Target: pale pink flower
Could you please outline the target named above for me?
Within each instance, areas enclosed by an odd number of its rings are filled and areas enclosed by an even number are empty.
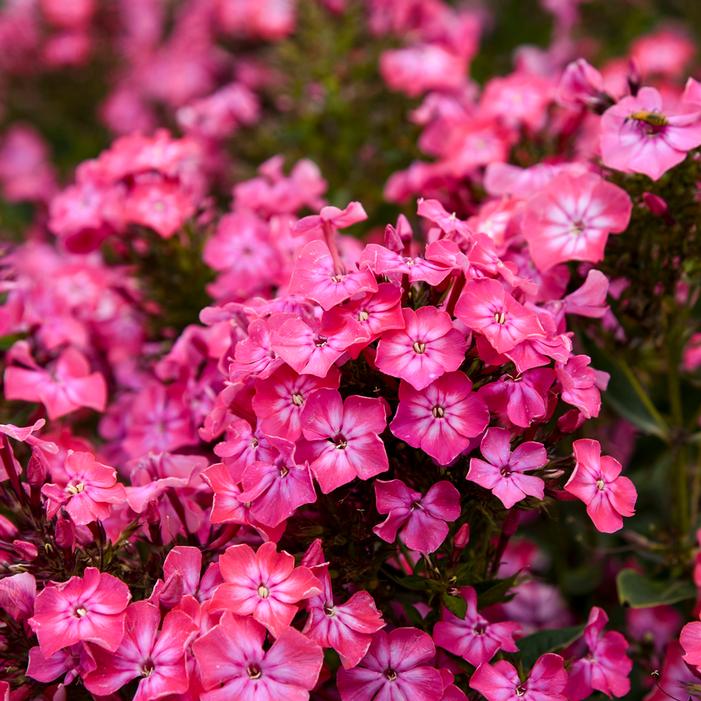
[[[447,373],[419,392],[407,383],[401,381],[399,391],[399,404],[395,416],[389,426],[393,434],[413,447],[420,448],[440,464],[447,465],[468,447],[472,438],[481,434],[489,423],[489,412],[483,400],[472,391],[472,382],[460,371]]]
[[[514,640],[514,635],[520,631],[520,626],[513,622],[491,622],[479,614],[477,607],[477,596],[473,587],[462,587],[459,595],[466,600],[467,608],[464,618],[459,618],[443,606],[441,614],[441,621],[436,624],[433,630],[433,638],[436,645],[464,659],[475,667],[491,660],[498,651],[511,652],[518,652],[518,648]]]
[[[425,495],[411,489],[400,480],[376,480],[374,484],[376,499],[376,507],[379,514],[389,514],[384,521],[373,528],[373,532],[387,542],[393,543],[397,537],[410,549],[423,553],[431,553],[439,548],[447,536],[449,529],[448,523],[456,520],[460,515],[460,493],[450,482],[443,480],[434,484]]]
[[[323,654],[320,646],[291,627],[282,630],[268,651],[262,648],[266,636],[264,627],[250,618],[241,618],[226,611],[220,622],[192,644],[205,692],[201,696],[202,701],[308,701],[309,691],[316,685],[323,661]]]
[[[671,168],[682,162],[689,151],[701,145],[701,112],[698,105],[681,105],[675,109],[664,105],[661,94],[654,88],[642,87],[636,96],[627,96],[605,112],[601,119],[600,134],[602,159],[605,166],[625,172],[643,173],[655,181]]]
[[[375,634],[371,645],[367,654],[357,667],[349,670],[341,669],[337,675],[337,683],[342,701],[393,701],[397,699],[411,699],[415,701],[441,701],[443,694],[443,681],[440,673],[432,664],[435,653],[434,643],[428,634],[415,628],[404,627],[395,629],[388,633],[380,631]]]
[[[564,489],[583,501],[587,506],[587,512],[598,530],[605,533],[610,533],[620,530],[623,525],[622,517],[633,517],[637,493],[633,484],[627,477],[621,476],[622,465],[611,456],[602,456],[600,442],[590,439],[580,439],[573,442],[573,446],[576,465]]]
[[[90,692],[99,696],[107,696],[116,692],[133,679],[140,678],[134,697],[134,701],[150,701],[166,696],[185,692],[189,685],[189,671],[185,656],[188,645],[198,631],[191,618],[181,611],[172,611],[165,615],[160,631],[161,616],[158,607],[146,601],[139,601],[127,607],[125,633],[120,646],[113,653],[97,648],[94,652],[96,669],[84,677],[85,686]]]
[[[386,429],[386,404],[383,399],[352,395],[343,400],[336,390],[321,389],[312,395],[303,410],[302,419],[303,440],[298,443],[297,459],[309,461],[311,469],[323,492],[327,493],[357,478],[366,480],[388,469],[388,458],[380,434]]]
[[[603,259],[605,247],[610,233],[619,233],[627,229],[633,204],[624,190],[593,173],[574,175],[563,173],[556,177],[541,191],[528,200],[523,221],[523,231],[529,246],[531,257],[539,270],[544,271],[563,261],[587,261],[595,263]]]
[[[540,443],[530,441],[522,443],[512,452],[510,448],[510,432],[502,428],[489,428],[485,434],[480,445],[480,451],[485,459],[472,458],[466,478],[493,492],[508,510],[528,496],[543,500],[544,492],[544,483],[541,478],[523,473],[541,468],[547,463],[548,458],[544,446]]]
[[[416,389],[420,390],[426,387],[443,374],[458,369],[464,360],[467,345],[464,335],[454,327],[452,320],[447,313],[430,306],[424,306],[415,311],[408,308],[402,309],[406,325],[404,329],[386,332],[380,339],[377,349],[376,362],[377,367],[386,374],[406,380]]]
[[[250,546],[242,544],[229,547],[219,559],[219,566],[224,583],[217,589],[212,600],[213,610],[227,610],[242,616],[251,616],[262,624],[276,636],[280,635],[290,624],[299,607],[300,602],[321,593],[320,583],[307,567],[295,567],[294,557],[285,551],[277,552],[274,542],[265,542],[255,553]]]
[[[33,617],[28,621],[37,636],[44,657],[50,657],[57,651],[81,641],[93,643],[110,651],[117,649],[124,634],[126,609],[131,596],[127,585],[112,575],[106,574],[93,567],[87,567],[82,577],[75,576],[64,583],[47,585],[37,596]]]

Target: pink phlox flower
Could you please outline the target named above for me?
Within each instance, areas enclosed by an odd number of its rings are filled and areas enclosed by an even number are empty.
[[[423,553],[431,553],[439,548],[448,534],[449,528],[448,523],[455,521],[460,515],[460,493],[450,482],[443,480],[435,483],[424,495],[411,489],[402,480],[376,480],[374,484],[376,499],[376,507],[379,514],[389,514],[384,521],[373,528],[373,532],[385,541],[393,543],[397,537],[410,549]]]
[[[352,395],[343,400],[337,390],[321,389],[311,396],[302,412],[302,428],[304,439],[298,443],[297,459],[309,461],[311,469],[323,492],[328,493],[358,477],[365,480],[387,470],[389,465],[386,450],[380,435],[386,428],[386,404],[383,399]]]
[[[0,580],[0,609],[4,610],[14,621],[23,621],[30,617],[34,610],[34,604],[36,596],[36,581],[34,575],[28,572],[21,572],[17,574],[6,576]]]
[[[225,440],[217,444],[214,449],[215,454],[222,459],[225,464],[229,466],[236,480],[240,481],[244,471],[247,467],[257,461],[272,461],[277,452],[269,437],[263,433],[259,427],[253,428],[248,421],[236,416],[227,428]]]
[[[681,104],[675,109],[664,105],[661,94],[654,88],[642,87],[636,96],[626,96],[605,112],[600,122],[600,142],[603,164],[609,167],[624,172],[644,173],[655,181],[671,168],[682,162],[686,158],[687,152],[701,145],[701,113],[699,105]]]
[[[295,567],[294,557],[285,551],[277,552],[274,542],[266,542],[255,553],[250,546],[243,544],[229,547],[219,559],[219,566],[224,583],[218,587],[212,600],[214,610],[230,611],[242,616],[251,616],[277,637],[287,629],[299,608],[300,602],[321,593],[320,582],[306,566]]]
[[[199,548],[188,546],[176,546],[170,550],[163,564],[163,575],[164,587],[159,596],[160,605],[170,608],[179,603],[182,597],[191,596],[201,601],[208,600],[212,596],[215,589],[222,581],[217,563],[211,563],[202,574],[202,554]]]
[[[456,216],[455,212],[448,213],[440,202],[434,199],[427,199],[419,198],[417,205],[417,214],[437,225],[444,234],[457,240],[464,239],[470,239],[473,233],[467,223]]]
[[[327,228],[338,229],[343,229],[367,219],[367,215],[360,202],[350,202],[345,209],[342,210],[334,206],[326,206],[321,209],[319,215],[314,215],[305,217],[299,220],[293,230],[296,235],[310,235],[313,233],[323,233]]]
[[[653,689],[644,701],[668,701],[675,699],[682,699],[686,701],[701,701],[701,673],[686,663],[683,656],[684,651],[678,642],[672,641],[667,648],[661,673]]]
[[[463,334],[454,326],[449,314],[430,306],[424,306],[415,311],[408,308],[403,309],[405,329],[389,331],[382,335],[377,346],[376,365],[384,373],[407,381],[417,390],[422,390],[446,372],[457,370],[464,360],[467,343]]]
[[[595,263],[603,260],[604,250],[610,233],[619,233],[627,229],[632,209],[632,201],[624,190],[593,173],[586,173],[576,176],[565,173],[559,175],[528,201],[523,219],[523,231],[528,243],[531,256],[539,270],[544,271],[562,262],[575,260]]]
[[[462,587],[459,595],[465,599],[467,606],[465,617],[459,618],[443,607],[441,613],[441,619],[433,628],[433,638],[436,645],[464,659],[475,667],[491,660],[498,651],[511,652],[519,652],[514,637],[520,630],[519,624],[512,622],[491,622],[479,614],[477,607],[477,596],[473,587]]]
[[[367,244],[360,257],[359,264],[361,268],[367,268],[377,275],[386,275],[398,280],[402,275],[408,276],[409,283],[425,282],[433,286],[438,285],[451,273],[451,268],[429,260],[422,256],[405,255],[399,252],[395,252],[381,245],[380,244]]]
[[[266,321],[262,319],[255,319],[248,325],[246,337],[237,342],[234,351],[234,357],[229,367],[229,378],[233,381],[255,377],[264,379],[270,376],[282,365],[282,361],[272,347],[272,330]]]
[[[492,491],[507,509],[512,508],[515,504],[529,496],[542,500],[544,496],[544,483],[542,479],[525,473],[545,466],[548,460],[545,448],[541,443],[530,441],[522,443],[512,452],[510,448],[510,432],[502,428],[489,428],[485,434],[480,445],[480,450],[484,459],[472,458],[466,479]]]
[[[535,313],[527,309],[514,298],[499,281],[490,279],[470,281],[465,287],[456,305],[455,314],[468,328],[485,336],[498,353],[509,351],[526,339],[546,335]]]
[[[300,375],[287,365],[283,365],[266,379],[258,379],[255,384],[255,394],[252,401],[253,408],[259,420],[259,429],[269,437],[274,436],[295,442],[301,435],[301,415],[306,402],[313,393],[320,389],[338,389],[340,377],[337,368],[331,367],[325,377],[319,378],[312,375]]]
[[[251,618],[241,618],[227,611],[222,617],[220,623],[192,644],[203,685],[207,691],[201,695],[202,701],[228,701],[232,699],[239,701],[308,701],[309,691],[316,685],[323,662],[323,654],[320,646],[291,627],[281,631],[269,649],[264,650],[265,628]]]
[[[563,298],[565,313],[594,318],[600,318],[604,316],[609,308],[606,302],[609,284],[608,278],[601,272],[595,269],[590,269],[584,283],[576,290]]]
[[[10,366],[5,369],[4,380],[4,393],[6,399],[39,402],[45,406],[50,419],[59,418],[82,407],[88,407],[100,412],[105,410],[107,391],[105,380],[100,372],[91,373],[88,360],[81,352],[74,348],[68,348],[62,352],[50,370],[41,369],[27,353],[25,358],[27,367]]]
[[[623,525],[622,517],[633,517],[637,493],[633,484],[627,477],[621,476],[622,465],[611,456],[602,456],[600,442],[590,439],[579,439],[573,442],[574,455],[576,462],[575,468],[564,489],[584,502],[588,513],[598,531],[610,533],[620,530]]]
[[[63,686],[68,686],[78,677],[84,677],[95,669],[94,648],[79,643],[62,649],[47,658],[42,652],[39,646],[31,647],[28,654],[27,676],[40,682],[46,684],[50,683],[61,677]]]
[[[375,634],[368,652],[359,665],[352,669],[340,669],[337,675],[337,685],[342,701],[365,701],[369,699],[376,701],[392,701],[397,698],[410,698],[419,701],[441,701],[443,694],[443,680],[439,670],[432,665],[436,650],[431,637],[426,633],[415,628],[403,627],[388,632],[379,631]]]
[[[486,405],[477,393],[472,392],[472,382],[460,371],[447,373],[419,392],[406,382],[399,383],[399,404],[395,416],[390,424],[390,429],[394,435],[415,448],[420,448],[442,465],[449,464],[470,445],[470,440],[483,432],[489,421],[489,412]]]
[[[608,381],[608,374],[599,372],[590,367],[591,357],[584,355],[574,355],[565,363],[556,363],[555,367],[558,380],[562,389],[560,395],[563,401],[576,407],[587,418],[598,417],[601,407],[601,390],[606,388]]]
[[[114,505],[125,503],[126,493],[124,486],[117,482],[117,474],[115,469],[96,461],[95,456],[87,452],[69,450],[66,456],[64,467],[65,476],[68,481],[64,484],[45,484],[42,488],[42,493],[47,499],[47,513],[51,518],[62,508],[67,512],[76,525],[84,525],[108,518]]]
[[[36,433],[45,426],[46,422],[44,418],[40,418],[30,426],[20,427],[13,424],[0,424],[0,433],[6,435],[15,440],[26,443],[31,446],[35,446],[48,453],[55,454],[58,452],[58,448],[54,442],[41,439]]]
[[[160,630],[161,618],[159,608],[143,600],[132,604],[127,608],[125,634],[120,646],[112,653],[98,648],[94,652],[96,668],[84,678],[85,686],[92,693],[102,697],[113,694],[133,679],[140,678],[133,701],[147,701],[185,692],[189,685],[189,669],[185,656],[189,644],[198,630],[191,619],[181,611],[171,611],[165,615]]]
[[[592,607],[584,633],[584,641],[588,649],[588,654],[575,660],[570,669],[567,690],[567,698],[571,701],[580,701],[590,696],[595,690],[617,698],[626,696],[630,690],[629,675],[633,665],[632,660],[627,655],[628,643],[621,633],[614,631],[603,632],[609,618],[601,608]]]
[[[124,636],[125,612],[131,596],[127,585],[116,577],[101,572],[95,568],[87,567],[82,577],[75,576],[64,583],[47,585],[36,597],[34,614],[29,623],[37,636],[42,653],[47,659],[62,649],[82,641],[93,643],[110,651],[116,650]]]
[[[551,652],[541,656],[534,665],[525,681],[521,680],[515,667],[505,660],[501,660],[492,665],[485,663],[479,666],[470,679],[470,687],[481,694],[489,701],[567,701],[564,691],[567,683],[567,674],[562,657]]]
[[[344,265],[341,270],[335,262],[326,243],[320,240],[314,240],[307,243],[298,253],[290,280],[289,289],[292,294],[298,294],[315,301],[325,310],[329,310],[345,300],[359,293],[377,291],[377,283],[373,274],[366,268],[355,269]]]

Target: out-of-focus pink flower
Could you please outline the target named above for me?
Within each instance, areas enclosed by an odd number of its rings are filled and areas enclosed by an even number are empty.
[[[579,439],[573,442],[574,455],[576,462],[575,468],[564,488],[587,505],[587,512],[598,530],[605,533],[611,533],[621,529],[623,524],[622,517],[629,517],[633,515],[637,494],[635,487],[627,477],[621,476],[622,466],[618,461],[609,456],[602,456],[600,442],[590,439]]]
[[[100,412],[105,410],[107,389],[103,376],[98,372],[91,373],[88,361],[82,353],[73,347],[62,352],[51,371],[41,368],[33,362],[28,368],[12,366],[6,368],[4,376],[4,391],[6,399],[16,399],[33,402],[40,402],[45,406],[50,419],[59,418],[82,407],[88,407]]]
[[[436,624],[433,631],[433,638],[436,645],[464,659],[476,667],[485,662],[489,662],[500,649],[506,652],[519,652],[513,636],[520,630],[520,626],[513,622],[491,622],[479,614],[477,607],[477,596],[473,587],[462,587],[459,595],[465,599],[467,606],[465,617],[460,619],[443,606],[441,616],[441,621]]]
[[[326,206],[321,209],[319,215],[313,215],[305,217],[299,220],[293,230],[295,234],[300,235],[324,234],[329,229],[343,229],[367,219],[367,214],[359,202],[350,202],[344,210],[331,206]]]
[[[458,371],[445,374],[419,392],[406,382],[401,382],[399,389],[399,405],[390,426],[393,434],[413,447],[419,448],[435,459],[439,464],[447,465],[469,446],[470,439],[481,434],[489,423],[489,412],[484,402],[477,394],[472,392],[472,383],[464,373]]]
[[[567,701],[564,691],[567,683],[567,674],[562,657],[548,652],[538,659],[531,670],[527,679],[522,682],[515,667],[505,660],[501,660],[492,665],[483,663],[470,678],[470,687],[480,693],[489,701]]]
[[[242,544],[229,547],[218,561],[224,582],[216,591],[212,600],[212,609],[230,611],[242,616],[251,616],[261,623],[277,637],[288,627],[297,611],[300,602],[321,593],[320,583],[307,567],[295,567],[294,557],[285,551],[277,552],[274,542],[266,542],[255,553],[250,546]]]
[[[0,580],[0,608],[16,621],[24,621],[33,614],[36,594],[36,581],[34,575],[28,572],[23,572],[8,576]]]
[[[384,51],[380,60],[380,70],[384,79],[391,88],[414,97],[429,90],[455,90],[467,83],[467,63],[466,58],[435,43],[412,46],[408,48]]]
[[[343,400],[337,390],[321,389],[312,395],[307,402],[302,414],[302,428],[304,439],[298,443],[298,458],[309,461],[311,469],[323,492],[327,493],[357,478],[368,479],[388,469],[388,460],[384,444],[379,435],[386,429],[386,405],[383,399],[352,395]]]
[[[165,615],[160,631],[161,617],[158,607],[143,600],[130,605],[126,612],[125,634],[119,647],[113,653],[97,648],[94,653],[96,668],[84,678],[85,686],[90,692],[99,696],[107,696],[114,693],[133,679],[140,678],[133,701],[147,701],[185,692],[189,685],[189,671],[185,656],[188,645],[197,632],[197,628],[189,616],[181,611],[172,611]]]
[[[619,233],[625,230],[629,223],[632,207],[631,199],[624,190],[604,180],[596,174],[588,173],[577,176],[563,173],[552,180],[547,187],[535,195],[528,201],[523,223],[523,229],[532,259],[540,270],[544,271],[559,263],[574,260],[587,261],[595,263],[603,259],[604,249],[610,233]]]
[[[667,648],[661,673],[655,687],[644,701],[670,701],[670,699],[682,699],[690,701],[699,701],[701,697],[701,675],[693,668],[686,663],[683,656],[683,649],[676,641],[672,641]]]
[[[79,642],[89,642],[112,652],[117,649],[124,635],[126,610],[131,595],[126,584],[120,580],[93,567],[87,567],[82,577],[75,576],[63,583],[47,586],[37,595],[33,617],[28,621],[38,638],[42,653],[48,658],[59,650]]]
[[[625,97],[605,112],[601,119],[601,150],[603,162],[606,166],[624,172],[644,173],[654,180],[659,179],[664,173],[685,159],[688,151],[701,145],[701,112],[699,106],[681,105],[675,109],[664,105],[660,93],[654,88],[644,87],[634,96]]]
[[[524,474],[525,472],[541,468],[547,463],[547,453],[544,446],[540,443],[530,441],[522,443],[512,452],[510,448],[510,434],[505,428],[489,428],[485,434],[479,447],[485,460],[478,458],[471,458],[467,479],[493,492],[508,510],[518,502],[529,496],[542,500],[544,494],[544,483],[541,478]]]
[[[556,363],[556,370],[557,378],[562,388],[561,395],[562,400],[576,407],[586,419],[598,416],[601,408],[601,396],[600,387],[605,388],[608,381],[608,373],[597,373],[591,366],[591,357],[584,355],[575,355],[570,358],[566,364]]]
[[[309,692],[316,684],[323,661],[323,654],[320,646],[293,628],[286,628],[280,631],[271,647],[264,652],[265,628],[251,618],[242,618],[226,612],[219,623],[207,633],[194,642],[193,648],[204,687],[207,691],[201,695],[202,701],[226,701],[233,698],[239,701],[278,701],[285,699],[304,701],[309,698]]]
[[[42,487],[42,494],[49,500],[47,511],[51,517],[61,508],[65,509],[76,525],[85,525],[95,521],[102,521],[108,517],[114,505],[126,502],[126,492],[124,486],[117,482],[117,475],[115,469],[96,461],[94,455],[86,452],[69,450],[64,463],[65,484],[47,484]]]
[[[456,520],[460,515],[460,493],[450,482],[444,480],[434,483],[425,495],[411,489],[400,480],[376,480],[374,484],[377,510],[379,514],[389,514],[385,520],[373,528],[373,532],[385,541],[393,543],[397,537],[410,549],[423,553],[431,553],[438,549],[445,539],[449,531],[448,523]]]
[[[381,631],[376,633],[367,654],[356,668],[347,670],[343,669],[339,670],[337,677],[338,688],[342,701],[365,701],[370,698],[376,701],[392,701],[396,698],[414,699],[418,701],[441,701],[443,694],[443,682],[439,671],[431,663],[435,655],[435,647],[429,635],[415,628],[397,628],[388,633]]]
[[[406,307],[402,310],[405,322],[405,329],[388,331],[381,337],[377,348],[376,365],[384,373],[405,380],[418,390],[423,389],[446,372],[456,371],[463,361],[467,344],[463,334],[455,328],[449,314],[430,306],[424,306],[415,311]]]
[[[599,71],[592,66],[585,60],[581,58],[567,65],[560,79],[557,96],[558,100],[562,105],[570,107],[595,106],[601,99],[604,88],[603,78]]]

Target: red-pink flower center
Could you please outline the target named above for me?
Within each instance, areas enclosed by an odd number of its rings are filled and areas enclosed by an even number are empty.
[[[268,587],[262,583],[258,586],[257,592],[259,597],[265,599],[269,597],[270,593],[270,591]]]
[[[445,415],[445,408],[439,405],[435,405],[432,409],[432,414],[435,418],[440,419],[444,417]]]
[[[304,398],[302,394],[298,392],[294,392],[291,397],[292,401],[293,404],[298,407],[302,406],[303,402],[304,402]]]
[[[516,696],[519,697],[523,697],[526,693],[527,689],[526,689],[525,685],[520,685],[516,687],[515,692]]]
[[[325,603],[323,607],[323,608],[325,615],[329,616],[330,617],[334,617],[336,614],[336,607],[331,603]]]
[[[426,350],[426,343],[424,342],[419,341],[415,341],[412,346],[413,349],[415,353],[420,354],[424,354]]]
[[[142,666],[141,671],[141,675],[145,677],[149,677],[155,669],[155,665],[151,659],[148,659]]]
[[[80,619],[85,617],[87,615],[88,611],[83,605],[79,605],[79,606],[75,608],[74,613],[75,616]]]
[[[606,485],[605,481],[601,478],[598,478],[596,482],[596,486],[598,490],[603,491],[604,491]]]
[[[348,442],[346,438],[342,434],[338,434],[330,440],[334,443],[337,450],[344,450],[348,447]]]
[[[391,668],[387,668],[384,672],[384,676],[388,681],[393,682],[398,678],[398,675],[396,671]]]
[[[503,311],[498,311],[494,313],[494,321],[498,324],[503,326],[506,322],[506,313],[502,310]]]
[[[500,472],[501,476],[507,478],[511,476],[512,472],[509,466],[505,466],[500,469]]]
[[[359,321],[364,322],[368,320],[369,318],[369,313],[365,310],[360,310],[357,316]]]
[[[72,495],[76,495],[84,491],[86,485],[81,481],[71,483],[66,486],[65,491]]]
[[[259,665],[253,663],[248,665],[246,669],[247,674],[250,680],[259,680],[262,676],[262,671]]]
[[[322,336],[318,336],[314,341],[315,346],[319,348],[320,348],[324,347],[327,343],[328,339],[327,338]]]

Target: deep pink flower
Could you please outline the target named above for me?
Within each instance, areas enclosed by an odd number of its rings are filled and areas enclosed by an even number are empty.
[[[611,533],[621,529],[623,524],[622,517],[629,517],[633,515],[637,494],[635,487],[627,477],[621,476],[622,465],[611,456],[602,456],[600,442],[590,439],[580,439],[573,442],[574,455],[576,460],[575,468],[564,489],[583,501],[587,506],[587,512],[598,530],[605,533]]]
[[[660,93],[652,87],[644,87],[634,96],[627,96],[605,112],[601,119],[600,132],[602,160],[606,166],[625,172],[643,173],[655,180],[685,159],[688,151],[701,145],[701,113],[698,105],[681,105],[675,109],[664,105]]]
[[[120,646],[113,652],[96,649],[94,653],[97,667],[83,679],[86,687],[91,693],[101,696],[113,694],[133,679],[140,678],[133,701],[147,701],[185,692],[189,685],[189,672],[185,656],[188,645],[197,632],[197,628],[189,616],[180,611],[172,611],[165,615],[160,631],[161,616],[158,607],[146,601],[140,601],[132,604],[127,608],[125,634]]]
[[[160,605],[169,608],[178,604],[183,596],[191,596],[201,601],[211,598],[214,590],[222,581],[217,563],[211,563],[202,575],[202,553],[200,549],[192,546],[176,546],[170,550],[163,564],[163,573],[164,587],[158,596]]]
[[[601,406],[601,393],[598,385],[601,378],[604,389],[608,379],[607,373],[597,373],[591,366],[591,357],[584,355],[573,355],[566,364],[556,363],[555,367],[558,379],[562,388],[561,395],[562,400],[578,408],[585,418],[598,417]]]
[[[546,270],[559,263],[573,260],[595,262],[602,261],[609,234],[623,232],[629,224],[632,207],[631,199],[624,190],[593,173],[574,175],[564,172],[552,180],[547,186],[528,201],[523,222],[523,229],[532,259],[541,271]]]
[[[493,492],[507,509],[529,496],[543,500],[544,492],[544,483],[541,478],[523,473],[543,467],[548,461],[546,450],[542,444],[530,441],[522,443],[512,452],[510,448],[510,432],[502,428],[489,428],[485,434],[479,447],[485,460],[472,457],[466,478]]]
[[[585,60],[581,58],[568,64],[562,74],[558,88],[558,100],[562,105],[574,108],[584,106],[596,106],[604,96],[604,81],[601,73]]]
[[[591,268],[587,274],[585,282],[577,289],[563,298],[565,313],[572,314],[593,318],[601,318],[606,314],[607,308],[606,301],[609,285],[608,278],[600,271]]]
[[[117,482],[117,475],[115,469],[96,461],[91,453],[68,450],[63,467],[67,482],[63,484],[45,484],[42,488],[42,494],[49,500],[47,511],[51,517],[61,508],[65,509],[76,525],[85,525],[92,522],[104,520],[110,515],[113,505],[125,503],[127,494],[123,485]]]
[[[236,343],[233,360],[229,368],[230,379],[234,381],[251,377],[255,377],[263,379],[269,377],[278,368],[282,365],[282,361],[272,347],[272,332],[266,321],[262,319],[255,319],[248,324],[246,331],[247,335]]]
[[[386,429],[386,405],[383,399],[352,395],[343,400],[336,390],[321,389],[310,397],[302,413],[302,423],[304,440],[299,442],[297,456],[299,460],[307,460],[323,492],[328,493],[358,477],[364,481],[388,469],[388,458],[380,434]]]
[[[358,666],[351,670],[340,669],[337,675],[337,683],[342,701],[395,701],[395,699],[411,699],[415,701],[441,701],[443,694],[443,682],[440,672],[431,665],[435,652],[435,645],[428,634],[415,628],[395,628],[389,633],[382,631],[376,633],[367,654]]]
[[[423,389],[446,372],[457,370],[464,360],[467,345],[464,335],[454,327],[451,318],[447,313],[430,306],[424,306],[415,311],[408,308],[402,309],[406,325],[404,329],[387,332],[381,337],[377,347],[376,364],[379,369],[386,374],[406,380],[417,390]]]
[[[301,413],[309,397],[316,391],[323,388],[337,389],[339,384],[339,374],[336,368],[331,367],[325,378],[319,378],[309,375],[299,375],[286,364],[265,380],[258,380],[255,385],[255,394],[252,401],[253,408],[259,420],[259,427],[265,434],[295,441],[301,436]]]
[[[207,691],[201,695],[202,701],[307,701],[310,691],[316,684],[323,661],[323,654],[320,646],[291,627],[281,631],[270,648],[264,652],[265,628],[251,618],[241,618],[226,611],[219,623],[192,645],[204,687]]]
[[[21,572],[0,579],[0,608],[16,621],[23,621],[30,617],[34,610],[34,604],[36,596],[36,581],[34,575],[28,572]]]
[[[330,647],[337,651],[345,670],[355,667],[366,654],[374,634],[385,625],[372,597],[367,591],[357,591],[343,604],[335,604],[331,581],[320,542],[317,538],[309,548],[302,561],[304,565],[310,567],[321,583],[322,592],[308,600],[306,605],[309,615],[302,632],[323,647]]]
[[[36,598],[34,615],[29,622],[37,636],[44,657],[50,657],[57,651],[81,641],[92,643],[113,652],[119,645],[124,634],[125,612],[131,596],[127,585],[112,575],[102,573],[94,567],[87,567],[82,577],[75,576],[63,583],[46,586]]]
[[[535,313],[527,309],[514,298],[499,281],[491,279],[470,281],[465,287],[456,305],[455,312],[456,317],[472,330],[483,334],[498,353],[509,351],[526,339],[546,335]]]
[[[393,543],[399,533],[399,538],[409,549],[424,553],[431,553],[438,549],[445,539],[449,531],[448,522],[454,522],[460,515],[460,495],[457,489],[449,482],[445,480],[435,483],[425,495],[411,489],[400,480],[376,480],[374,484],[377,510],[379,514],[389,514],[385,520],[373,528],[373,532],[387,542]]]
[[[51,371],[42,369],[32,361],[32,365],[28,368],[12,366],[6,368],[4,376],[4,393],[6,399],[39,402],[45,405],[49,419],[56,419],[82,407],[87,407],[104,412],[106,401],[106,386],[103,376],[97,372],[91,373],[88,361],[82,353],[74,348],[69,348],[62,352]]]
[[[227,610],[242,616],[251,616],[264,625],[277,637],[289,626],[299,607],[299,602],[321,593],[320,583],[307,567],[295,567],[294,557],[285,551],[277,552],[274,542],[265,542],[255,553],[250,546],[242,544],[229,547],[219,559],[220,570],[224,582],[216,591],[212,600],[212,609]]]
[[[645,701],[671,701],[675,699],[686,701],[701,701],[701,674],[684,661],[682,648],[676,641],[672,641],[667,648],[661,673],[653,691],[646,697]]]
[[[701,622],[695,621],[687,624],[683,627],[680,636],[680,642],[684,652],[683,658],[687,663],[696,667],[697,671],[701,672]]]
[[[290,293],[300,295],[317,302],[323,309],[328,310],[354,295],[364,292],[376,292],[378,287],[374,275],[367,269],[356,270],[350,269],[337,270],[332,256],[326,243],[319,239],[306,244],[298,254],[292,274],[289,287]]]
[[[43,683],[49,683],[63,676],[63,685],[68,686],[79,676],[84,677],[95,668],[94,652],[96,648],[79,643],[59,650],[49,657],[43,655],[39,646],[32,647],[29,651],[28,657],[27,676]]]
[[[470,439],[481,434],[489,423],[489,412],[483,400],[472,391],[472,383],[463,372],[451,372],[444,375],[421,391],[404,382],[400,383],[398,409],[389,427],[393,434],[413,447],[421,449],[442,465],[447,465],[469,446]]]
[[[520,626],[513,622],[491,622],[479,614],[477,607],[477,596],[473,587],[462,587],[460,593],[467,603],[465,618],[459,618],[443,607],[441,615],[441,621],[436,624],[433,631],[433,638],[436,645],[464,659],[476,667],[491,660],[498,651],[519,652],[513,637],[520,630]]]
[[[354,224],[367,219],[367,215],[360,203],[355,201],[349,203],[345,209],[341,210],[334,206],[326,206],[321,209],[319,215],[314,215],[305,217],[299,220],[294,228],[294,233],[310,235],[313,233],[323,233],[326,228],[341,229],[346,228]]]
[[[526,681],[521,681],[515,667],[505,660],[501,660],[492,665],[484,663],[475,671],[470,680],[470,687],[480,693],[489,701],[568,701],[563,692],[567,683],[567,675],[562,657],[556,654],[548,653],[540,657],[534,665]]]
[[[621,633],[614,631],[603,632],[609,618],[601,608],[593,607],[590,613],[584,634],[584,640],[588,649],[588,654],[575,660],[570,669],[567,690],[567,698],[571,701],[580,701],[588,697],[595,691],[599,691],[610,697],[620,698],[627,695],[630,690],[629,675],[633,665],[632,660],[627,655],[628,643]]]
[[[406,256],[377,244],[368,244],[361,255],[359,263],[361,267],[367,267],[378,275],[406,275],[411,283],[424,281],[431,285],[438,285],[451,273],[451,268],[420,256]]]

